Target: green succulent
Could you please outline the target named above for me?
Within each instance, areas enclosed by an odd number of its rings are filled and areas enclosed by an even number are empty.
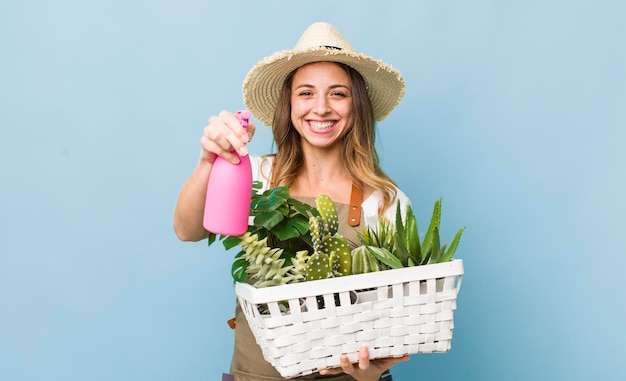
[[[313,253],[306,263],[306,280],[312,280],[323,279],[351,274],[352,263],[351,254],[348,242],[343,236],[338,233],[338,217],[336,208],[329,196],[323,194],[316,197],[316,208],[320,216],[312,216],[309,220],[310,232],[313,248]]]
[[[385,218],[379,219],[376,227],[365,227],[357,236],[362,245],[352,250],[353,274],[357,274],[388,269],[391,267],[398,267],[396,262],[389,265],[385,262],[394,261],[398,260],[392,253],[394,249],[394,226]],[[389,258],[389,260],[380,260],[377,258]],[[376,255],[372,254],[376,251]]]
[[[266,239],[266,245],[271,248],[282,248],[280,259],[284,259],[283,266],[291,266],[300,251],[305,250],[311,250],[312,245],[309,233],[309,217],[319,214],[314,207],[290,197],[289,187],[276,187],[260,193],[264,183],[256,180],[253,184],[253,191],[250,210],[250,215],[253,219],[253,223],[248,227],[247,232],[261,240]],[[244,257],[244,249],[235,256],[231,271],[234,281],[245,281],[250,273],[247,268],[250,264]],[[209,233],[208,245],[221,240],[227,250],[242,244],[242,236],[221,236]]]
[[[352,250],[351,254],[352,258],[352,274],[361,274],[370,272],[381,271],[381,266],[377,258],[372,254],[370,250],[376,248],[373,246],[360,246]]]
[[[374,228],[369,227],[359,234],[360,241],[370,254],[378,260],[380,267],[385,266],[389,268],[397,268],[445,262],[451,260],[457,249],[460,239],[465,227],[461,227],[454,237],[449,247],[447,243],[441,244],[439,233],[441,218],[441,197],[435,202],[430,223],[424,239],[420,242],[417,222],[410,205],[407,206],[406,212],[403,219],[399,200],[396,207],[395,225],[390,225],[383,219],[379,220],[378,226]]]
[[[258,235],[247,232],[240,237],[240,243],[242,250],[236,257],[236,261],[245,261],[247,266],[237,266],[237,271],[245,271],[247,275],[247,279],[256,287],[266,287],[304,281],[304,276],[302,271],[302,267],[298,262],[298,258],[308,254],[307,250],[296,253],[296,260],[291,259],[289,264],[283,256],[284,249],[278,248],[270,248],[267,244],[267,238],[259,239]],[[239,273],[237,277],[242,277]]]
[[[397,205],[396,212],[395,254],[402,262],[404,266],[419,265],[446,262],[452,259],[456,251],[462,234],[466,227],[464,226],[459,229],[455,235],[449,247],[447,243],[441,244],[439,235],[441,220],[441,206],[442,200],[440,197],[434,204],[431,220],[427,231],[421,244],[419,240],[418,228],[416,220],[410,205],[408,205],[404,222],[401,217],[400,204]]]

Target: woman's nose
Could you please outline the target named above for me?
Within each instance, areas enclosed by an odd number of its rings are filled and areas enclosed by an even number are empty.
[[[315,110],[314,111],[319,115],[324,115],[329,113],[330,111],[330,105],[327,98],[322,96],[317,99],[315,106]]]

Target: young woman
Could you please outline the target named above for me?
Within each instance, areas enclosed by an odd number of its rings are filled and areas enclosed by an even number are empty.
[[[379,167],[375,144],[375,122],[384,119],[399,103],[404,93],[404,82],[399,72],[382,62],[357,52],[335,28],[326,23],[315,23],[306,30],[293,50],[279,52],[261,61],[248,73],[243,88],[245,105],[258,120],[271,127],[276,145],[276,155],[251,158],[254,179],[263,181],[265,187],[288,186],[293,197],[312,204],[318,194],[326,194],[334,201],[340,216],[340,233],[351,242],[359,242],[355,234],[365,226],[375,226],[380,218],[394,219],[397,200],[405,209],[410,200]],[[202,149],[199,162],[180,192],[174,216],[174,228],[180,240],[195,241],[207,238],[208,233],[202,226],[206,188],[213,164],[217,155],[237,163],[238,158],[230,152],[234,149],[241,155],[248,154],[246,146],[254,134],[255,126],[251,123],[245,131],[231,112],[223,111],[217,116],[211,117],[200,141]],[[264,361],[260,348],[256,344],[241,309],[236,310],[235,349],[231,371],[241,381],[283,379],[271,365]],[[358,364],[352,364],[344,357],[340,368],[327,370],[300,379],[318,379],[376,381],[392,366],[408,357],[371,360],[366,347],[360,350]]]

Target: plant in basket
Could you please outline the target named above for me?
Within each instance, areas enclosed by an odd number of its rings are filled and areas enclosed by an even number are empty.
[[[318,195],[314,207],[292,198],[287,187],[279,187],[260,192],[262,182],[254,182],[250,213],[252,222],[243,236],[218,236],[211,233],[209,237],[209,246],[217,240],[222,240],[226,250],[240,245],[242,250],[235,256],[231,272],[234,280],[240,282],[246,281],[259,288],[393,269],[447,262],[453,258],[465,227],[459,228],[449,247],[446,243],[441,244],[439,232],[441,221],[441,198],[435,202],[429,226],[421,243],[416,219],[411,206],[407,206],[406,213],[402,215],[399,201],[396,208],[395,223],[380,218],[377,226],[363,228],[358,237],[361,245],[351,251],[346,239],[338,233],[338,216],[333,202],[327,195]]]
[[[399,202],[396,209],[395,225],[390,224],[387,220],[380,219],[377,227],[366,227],[358,237],[363,245],[353,251],[353,272],[358,273],[430,264],[446,262],[452,259],[457,249],[460,239],[465,227],[459,228],[449,247],[447,243],[441,244],[439,232],[441,221],[441,197],[435,203],[430,223],[422,242],[420,243],[417,221],[412,211],[411,205],[407,206],[406,215],[402,217]]]
[[[208,242],[209,246],[218,240],[223,240],[224,247],[228,250],[240,244],[242,249],[235,257],[231,272],[234,280],[239,282],[250,281],[256,287],[264,287],[297,282],[305,280],[302,268],[303,262],[313,245],[309,232],[309,217],[319,215],[316,209],[307,204],[290,197],[290,193],[288,187],[278,187],[259,193],[263,184],[256,180],[253,184],[253,191],[250,209],[250,214],[252,222],[243,236],[220,236],[210,232]]]

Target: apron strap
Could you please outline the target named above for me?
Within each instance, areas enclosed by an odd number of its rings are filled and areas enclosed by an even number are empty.
[[[362,198],[363,200],[362,190],[353,183],[352,188],[349,207],[348,218],[348,222],[350,226],[354,227],[360,225],[361,210]]]

